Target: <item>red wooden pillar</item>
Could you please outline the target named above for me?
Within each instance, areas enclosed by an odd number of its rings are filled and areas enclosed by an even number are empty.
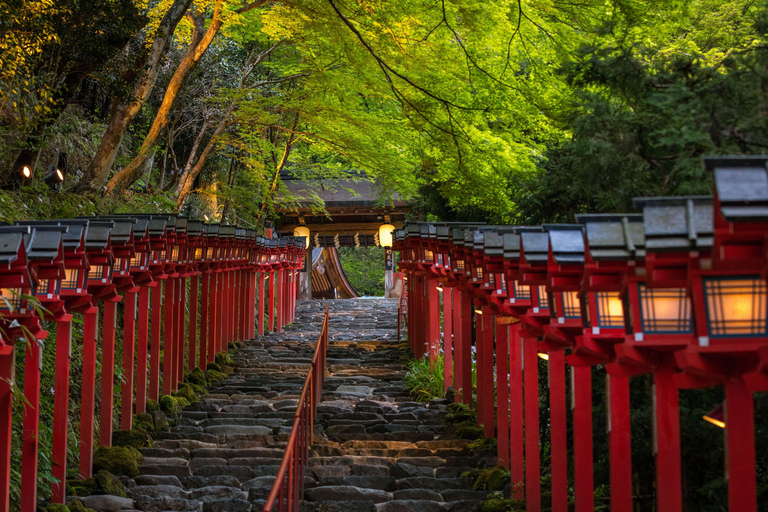
[[[276,285],[275,283],[277,297],[276,300],[276,324],[275,328],[276,332],[282,332],[283,313],[284,305],[283,301],[284,293],[283,281],[284,277],[284,271],[281,269],[275,273],[276,281]]]
[[[209,329],[209,317],[210,313],[209,300],[210,293],[209,288],[210,273],[206,272],[201,274],[201,303],[200,326],[200,345],[199,343],[200,357],[200,369],[206,369],[207,364],[210,360],[208,351],[210,334]]]
[[[215,361],[215,356],[220,350],[220,333],[221,305],[222,299],[220,291],[221,291],[221,272],[216,271],[212,276],[213,280],[212,287],[212,316],[210,322],[210,327],[212,331],[211,336],[211,349],[208,360]]]
[[[608,394],[608,420],[610,479],[610,507],[612,512],[633,512],[632,499],[631,425],[630,416],[630,389],[628,376],[606,375]]]
[[[177,295],[178,299],[176,307],[176,326],[175,330],[177,342],[176,359],[176,369],[174,383],[174,390],[178,389],[180,383],[182,383],[184,378],[186,334],[185,330],[186,324],[186,278],[179,278],[177,281]]]
[[[655,411],[655,429],[657,496],[657,512],[680,512],[682,508],[680,440],[679,423],[679,410],[678,391],[673,379],[675,369],[671,366],[664,366],[654,373]]]
[[[463,325],[463,317],[461,308],[462,304],[462,293],[457,290],[452,299],[452,310],[455,306],[456,310],[451,313],[453,320],[453,328],[455,332],[453,338],[453,384],[456,391],[454,401],[457,403],[461,401],[461,389],[466,365],[464,355],[464,340],[462,335]]]
[[[275,308],[274,301],[276,272],[273,269],[268,277],[269,294],[268,313],[269,317],[268,324],[268,331],[274,331],[274,316]]]
[[[257,315],[256,308],[256,297],[258,284],[257,280],[259,275],[254,269],[249,273],[250,281],[250,287],[249,296],[250,302],[249,311],[250,315],[249,324],[248,338],[251,339],[255,338],[256,330]]]
[[[231,298],[232,282],[231,284],[232,270],[227,270],[222,275],[222,295],[223,301],[221,310],[222,314],[222,333],[220,349],[223,353],[227,351],[228,344],[230,341],[232,304]]]
[[[523,370],[524,386],[525,453],[525,495],[527,512],[541,512],[540,467],[539,397],[538,382],[538,353],[535,338],[523,338],[522,345],[524,364]]]
[[[729,488],[729,510],[743,512],[757,512],[756,468],[754,418],[754,408],[753,393],[746,385],[742,377],[738,376],[727,381],[725,385],[726,400],[725,404],[726,438],[726,477]]]
[[[441,338],[440,333],[440,304],[439,293],[437,289],[437,282],[433,279],[428,279],[427,281],[429,324],[427,333],[429,337],[428,342],[430,360],[433,367],[438,355]]]
[[[0,512],[9,512],[10,477],[11,469],[11,445],[12,423],[12,409],[13,395],[10,383],[13,378],[15,362],[15,353],[13,345],[7,345],[0,343]]]
[[[52,475],[60,481],[52,485],[52,502],[64,504],[66,495],[66,475],[68,428],[69,388],[71,349],[71,315],[65,314],[57,318],[54,402],[52,445]],[[4,460],[0,458],[0,466]],[[2,510],[2,502],[0,502],[0,510]],[[0,375],[0,380],[4,376]]]
[[[151,295],[152,310],[151,329],[150,366],[149,389],[149,399],[155,401],[159,401],[160,379],[160,340],[162,316],[162,282],[159,280],[156,287],[152,288]]]
[[[495,318],[490,307],[483,307],[483,312],[481,320],[482,326],[482,336],[478,336],[480,346],[477,351],[478,365],[477,380],[478,394],[478,419],[484,427],[484,436],[489,437],[495,437],[495,418],[494,377],[493,373],[494,365],[494,342]],[[482,359],[482,371],[480,364]],[[483,406],[481,410],[480,406],[481,402]]]
[[[444,388],[447,392],[448,387],[453,386],[453,319],[452,310],[453,306],[452,295],[452,288],[443,288],[443,341],[444,363]]]
[[[174,328],[176,287],[176,278],[168,278],[165,283],[164,312],[163,347],[163,371],[162,386],[163,394],[168,395],[173,391],[173,375],[175,359],[174,349],[175,347]]]
[[[197,337],[198,315],[198,291],[199,281],[198,276],[192,276],[190,286],[190,295],[189,300],[190,304],[189,329],[188,370],[191,371],[199,366],[202,366],[203,362],[202,356],[199,365],[196,360],[197,352]]]
[[[462,371],[463,375],[460,383],[462,391],[462,402],[471,406],[473,402],[472,363],[471,351],[472,339],[472,315],[473,311],[472,306],[472,300],[468,293],[461,293],[461,300],[462,334],[462,344],[461,348],[462,358]]]
[[[411,324],[409,330],[409,343],[416,358],[420,358],[421,354],[419,337],[421,336],[420,327],[420,316],[421,312],[420,308],[421,296],[421,278],[413,274],[409,280],[411,287],[409,294],[409,305],[412,310],[409,314],[409,320]]]
[[[509,384],[508,380],[509,368],[508,345],[508,334],[509,330],[507,325],[499,325],[495,325],[496,337],[496,367],[497,425],[496,434],[498,442],[497,448],[498,452],[498,462],[504,467],[509,468],[510,456],[510,448],[509,437],[510,433],[509,424]]]
[[[236,280],[237,284],[236,293],[237,331],[236,340],[242,340],[246,339],[246,325],[247,305],[248,301],[246,291],[245,273],[241,270],[236,271]]]
[[[574,474],[575,502],[576,512],[592,512],[594,508],[593,442],[592,431],[591,366],[573,366],[571,370],[572,378],[573,412]]]
[[[93,305],[84,314],[84,328],[81,401],[79,474],[80,478],[88,478],[92,476],[93,445],[94,432],[96,369],[96,338],[98,318],[98,309]]]
[[[102,327],[102,369],[100,382],[101,392],[100,415],[100,446],[111,446],[114,397],[115,336],[116,325],[115,318],[116,302],[108,300],[104,302],[104,315]]]
[[[21,452],[21,474],[20,511],[25,512],[34,512],[37,508],[37,478],[39,445],[38,441],[40,404],[40,385],[43,348],[38,339],[26,339],[25,365],[24,372],[24,405],[22,441]]]
[[[121,388],[121,430],[131,430],[132,426],[133,407],[134,369],[135,327],[136,297],[138,289],[134,290],[129,290],[125,292],[124,312],[123,357],[123,382]]]
[[[207,362],[213,362],[215,359],[215,355],[217,350],[216,339],[217,315],[218,300],[217,293],[217,288],[218,274],[214,272],[209,275],[209,284],[210,296],[208,312],[207,311],[208,325],[207,338],[206,342],[208,346],[207,353]]]
[[[568,508],[567,451],[567,422],[565,353],[561,350],[549,352],[548,367],[550,402],[551,461],[552,512],[567,512]],[[613,489],[610,495],[613,496]]]
[[[265,330],[265,290],[266,272],[259,272],[259,279],[258,292],[259,296],[258,301],[258,332],[260,336],[264,336]]]
[[[509,325],[509,342],[510,404],[510,465],[512,489],[512,497],[516,499],[523,499],[524,474],[524,420],[523,379],[522,346],[519,324]]]
[[[136,395],[136,412],[137,414],[146,412],[147,384],[148,370],[148,346],[149,312],[149,304],[150,288],[142,285],[139,289],[138,332],[137,357],[137,371],[136,380],[137,384]]]

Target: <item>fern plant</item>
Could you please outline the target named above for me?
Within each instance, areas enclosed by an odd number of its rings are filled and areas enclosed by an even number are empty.
[[[428,357],[410,360],[406,365],[408,371],[405,376],[405,383],[414,399],[425,402],[435,398],[440,398],[444,396],[444,359],[442,354],[439,354],[433,365]]]

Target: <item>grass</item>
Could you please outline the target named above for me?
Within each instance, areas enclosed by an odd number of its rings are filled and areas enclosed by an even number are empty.
[[[426,402],[434,398],[441,398],[445,396],[444,385],[444,362],[443,355],[439,354],[433,366],[428,357],[410,360],[407,364],[407,372],[405,376],[405,384],[409,389],[412,396],[418,401]]]

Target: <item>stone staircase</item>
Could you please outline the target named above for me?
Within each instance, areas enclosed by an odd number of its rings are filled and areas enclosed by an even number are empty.
[[[479,462],[467,449],[467,441],[453,438],[444,422],[449,401],[440,398],[429,403],[413,402],[403,383],[403,362],[409,351],[396,341],[397,301],[383,299],[331,300],[327,372],[322,401],[318,406],[315,442],[305,480],[305,499],[301,511],[326,512],[475,511],[487,492],[472,491],[474,479],[460,476]],[[200,401],[186,407],[170,431],[156,436],[154,447],[141,449],[145,458],[138,477],[124,481],[137,509],[151,512],[174,511],[232,512],[261,510],[277,473],[324,313],[325,301],[302,301],[297,305],[297,319],[281,333],[273,333],[247,343],[233,358],[228,378],[214,386]]]

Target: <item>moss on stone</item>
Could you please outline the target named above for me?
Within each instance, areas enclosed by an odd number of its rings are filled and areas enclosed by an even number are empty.
[[[507,512],[512,510],[513,500],[509,500],[494,498],[488,500],[482,501],[479,505],[478,512]]]
[[[154,424],[151,413],[140,413],[134,416],[133,424],[135,429],[139,429],[148,432],[154,431]]]
[[[471,452],[496,451],[498,443],[496,438],[490,438],[482,437],[475,440],[471,443],[466,446]]]
[[[115,431],[112,435],[112,446],[131,446],[138,449],[139,448],[152,447],[153,443],[152,438],[146,430],[136,428],[136,429],[125,431]]]
[[[233,361],[231,357],[227,352],[223,353],[216,354],[215,359],[216,364],[220,366],[227,365],[232,365]]]
[[[212,371],[221,372],[221,366],[218,364],[214,362],[209,362],[206,367],[209,373],[209,379],[210,377],[210,372]]]
[[[66,483],[67,494],[71,496],[75,496],[84,497],[93,494],[96,490],[97,486],[95,478],[88,478],[86,479],[68,479]]]
[[[207,389],[201,385],[193,384],[189,384],[189,385],[198,396],[198,397],[207,393]]]
[[[168,395],[162,395],[159,402],[160,406],[160,410],[164,413],[170,418],[176,417],[180,414],[181,410],[181,406],[178,398]]]
[[[186,399],[189,403],[193,403],[199,401],[199,398],[190,385],[184,385],[178,389],[173,395],[178,398],[180,397]]]
[[[97,492],[100,494],[104,494],[127,497],[127,494],[125,488],[118,478],[113,474],[105,470],[100,470],[95,477],[96,482],[98,486]]]
[[[510,473],[503,468],[496,466],[498,467],[484,469],[479,471],[472,490],[478,491],[480,490],[495,491],[503,491],[505,487],[510,481]]]
[[[150,414],[151,414],[159,410],[160,410],[160,406],[158,402],[153,400],[147,400],[146,405],[146,412]]]
[[[461,439],[474,440],[480,439],[483,435],[483,429],[474,425],[467,423],[463,423],[456,426],[456,436]]]
[[[113,447],[100,447],[94,452],[93,461],[93,470],[97,473],[103,469],[115,475],[123,475],[133,477],[137,476],[139,472],[138,466],[143,462],[143,457],[137,449],[130,446],[124,447],[117,446]]]
[[[69,512],[86,512],[87,510],[82,501],[78,499],[71,499],[67,505]]]
[[[187,375],[186,379],[190,384],[194,384],[204,386],[208,384],[206,374],[200,368],[196,368]]]
[[[43,509],[47,512],[69,512],[69,509],[64,505],[56,503],[52,503],[48,505]]]
[[[212,383],[218,382],[227,378],[226,374],[222,372],[214,370],[209,370],[208,373],[210,379]]]

